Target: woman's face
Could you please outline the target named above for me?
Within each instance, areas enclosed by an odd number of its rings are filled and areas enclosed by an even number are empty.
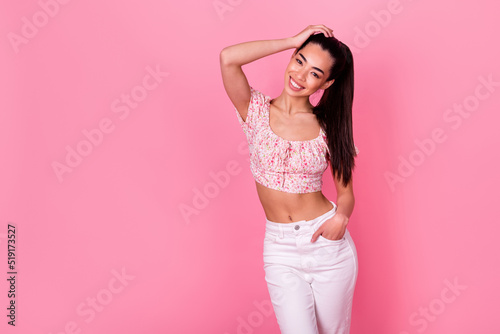
[[[326,81],[329,75],[330,69],[333,64],[333,60],[329,53],[322,49],[320,45],[313,43],[309,43],[304,47],[291,57],[290,61],[285,71],[285,88],[288,94],[294,96],[309,96],[319,89],[327,89],[335,80]]]

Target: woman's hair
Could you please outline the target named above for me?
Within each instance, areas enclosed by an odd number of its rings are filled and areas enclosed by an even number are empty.
[[[353,138],[352,121],[352,111],[354,84],[353,58],[350,49],[343,43],[334,37],[326,37],[321,33],[312,35],[293,53],[296,54],[309,43],[315,43],[322,47],[323,50],[328,51],[334,61],[327,81],[335,79],[334,83],[329,86],[324,92],[318,104],[312,109],[327,136],[327,143],[330,153],[328,156],[331,164],[333,175],[337,175],[337,179],[345,186],[350,182],[355,165],[354,158],[356,154]]]

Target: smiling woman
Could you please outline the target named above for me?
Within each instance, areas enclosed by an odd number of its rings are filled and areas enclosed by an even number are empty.
[[[282,334],[349,333],[352,301],[358,270],[357,252],[347,226],[354,207],[352,172],[357,151],[353,141],[352,128],[352,109],[354,78],[352,54],[348,47],[333,36],[331,29],[323,25],[311,25],[295,36],[283,39],[246,42],[224,48],[220,54],[221,72],[225,89],[234,106],[238,120],[248,140],[250,156],[250,168],[256,183],[257,192],[266,216],[266,228],[263,253],[265,277],[279,326]],[[241,65],[290,48],[296,48],[284,72],[284,89],[278,97],[272,98],[248,83]],[[322,177],[330,162],[337,193],[337,202],[330,201],[322,192]],[[319,90],[325,90],[319,102],[315,107],[308,98]]]

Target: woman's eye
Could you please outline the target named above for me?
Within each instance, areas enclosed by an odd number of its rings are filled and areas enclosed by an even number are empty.
[[[300,64],[302,64],[302,62],[298,59],[295,60]]]
[[[313,75],[318,78],[320,77],[317,75],[317,74],[313,72]]]

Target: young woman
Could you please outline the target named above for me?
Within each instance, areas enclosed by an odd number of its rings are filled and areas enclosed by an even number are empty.
[[[357,252],[347,226],[354,207],[352,172],[355,166],[354,158],[357,154],[352,132],[352,110],[354,78],[352,53],[347,46],[334,37],[331,29],[323,25],[311,25],[293,37],[274,40],[250,41],[226,47],[220,52],[220,63],[224,87],[235,108],[236,114],[249,143],[250,155],[250,168],[256,182],[257,192],[266,216],[266,224],[263,253],[265,277],[276,317],[282,334],[331,334],[350,333],[352,303],[358,270]],[[290,48],[295,48],[284,74],[284,89],[278,97],[272,99],[249,84],[241,65]],[[328,200],[321,191],[323,174],[329,163],[337,193],[336,202]],[[309,96],[319,90],[324,90],[319,103],[315,106],[310,103]]]

